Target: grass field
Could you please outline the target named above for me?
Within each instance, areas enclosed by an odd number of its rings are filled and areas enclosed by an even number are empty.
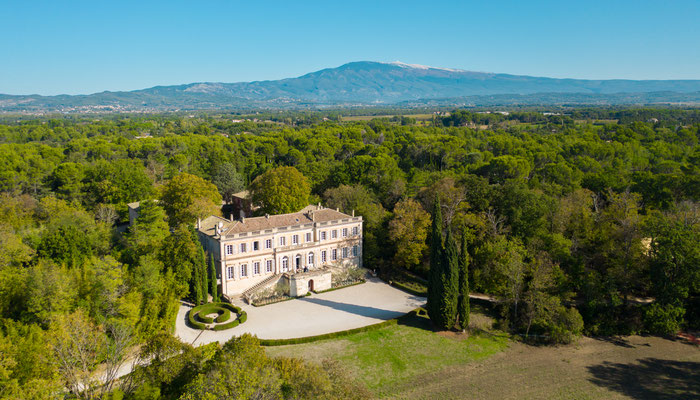
[[[532,346],[509,340],[507,335],[489,329],[492,320],[484,314],[472,313],[473,327],[476,333],[468,336],[432,332],[425,320],[417,317],[403,324],[337,339],[306,344],[268,348],[269,355],[302,357],[314,361],[329,358],[337,359],[380,398],[422,399],[695,399],[700,398],[700,351],[698,346],[656,337],[633,337],[601,340],[583,337],[577,344],[565,346]]]

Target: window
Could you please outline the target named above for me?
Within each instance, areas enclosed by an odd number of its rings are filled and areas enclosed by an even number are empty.
[[[353,236],[358,235],[358,227],[356,226],[355,225],[352,229],[352,234],[355,235]]]
[[[332,230],[331,233],[331,237],[332,239],[336,239],[338,237],[338,233],[337,230]]]
[[[342,231],[342,237],[347,237],[348,235],[348,230],[347,228],[343,228]]]
[[[282,258],[282,272],[286,272],[288,271],[289,261],[288,257],[286,256]]]
[[[232,255],[233,253],[233,245],[226,245],[225,247],[225,251],[227,255]]]
[[[309,253],[308,256],[308,266],[313,266],[314,260],[314,255],[313,253]]]
[[[241,253],[245,253],[247,250],[247,244],[245,243],[241,243],[240,246],[240,251]]]
[[[255,251],[259,250],[259,241],[254,241],[253,244],[253,251]]]
[[[271,249],[272,247],[272,241],[271,239],[267,239],[266,241],[265,239],[265,249]]]
[[[227,270],[227,278],[230,279],[234,279],[234,267],[228,267]]]
[[[241,267],[241,277],[247,277],[248,275],[247,264],[242,264]]]
[[[333,261],[337,260],[337,249],[332,249],[331,256],[331,260]]]
[[[324,249],[322,252],[321,250],[321,262],[323,263],[327,262],[327,253]]]
[[[343,247],[342,250],[342,258],[347,258],[348,256],[348,249],[347,247]]]
[[[358,256],[358,252],[359,248],[357,245],[354,245],[352,248],[352,255],[353,257],[357,257]]]
[[[266,271],[267,273],[271,273],[273,271],[272,260],[267,260],[266,263]]]
[[[259,275],[260,273],[260,262],[254,262],[253,265],[253,274],[255,275]]]
[[[286,238],[283,236],[279,238],[279,242],[280,246],[285,246],[286,244]]]
[[[297,235],[293,235],[292,238],[292,244],[297,245],[295,244],[299,244],[299,236]]]
[[[320,234],[321,240],[325,241],[326,239],[326,231],[324,231],[320,232]]]
[[[307,243],[312,241],[312,234],[310,233],[306,233],[305,241],[307,242]]]

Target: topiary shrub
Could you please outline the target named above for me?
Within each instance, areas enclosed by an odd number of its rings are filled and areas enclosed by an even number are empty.
[[[234,327],[247,320],[247,314],[238,307],[228,303],[218,302],[220,303],[209,303],[195,307],[188,312],[188,321],[190,326],[196,329],[211,329],[217,331],[228,329]],[[231,319],[231,313],[237,314],[239,317],[228,323],[223,323]],[[216,313],[216,317],[207,316]],[[213,326],[208,326],[205,324],[213,324],[217,324]]]
[[[215,320],[216,323],[221,323],[225,322],[229,320],[231,315],[231,311],[227,309],[223,309],[224,312],[218,316]]]
[[[215,331],[219,331],[229,329],[238,326],[240,323],[238,319],[237,319],[227,323],[213,326],[213,330]]]

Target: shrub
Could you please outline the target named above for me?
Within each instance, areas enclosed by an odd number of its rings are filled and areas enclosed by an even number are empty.
[[[236,319],[226,324],[215,325],[213,328],[214,331],[219,331],[229,329],[238,326],[240,322],[238,321],[240,320]]]
[[[682,321],[686,310],[682,307],[669,304],[664,305],[656,303],[652,303],[645,312],[644,319],[645,327],[650,333],[662,335],[672,335],[680,331]]]
[[[241,322],[239,323],[243,323],[247,321],[247,313],[244,311],[240,313],[238,319]]]
[[[231,314],[230,310],[226,309],[223,309],[223,313],[218,316],[215,320],[216,323],[221,323],[225,322],[229,320],[231,316]]]
[[[206,325],[202,323],[195,320],[195,314],[196,316],[195,307],[188,312],[188,321],[191,327],[202,330],[206,329]]]
[[[562,306],[558,309],[554,320],[550,323],[548,328],[551,339],[554,343],[560,343],[567,344],[572,342],[581,335],[584,327],[584,322],[579,312],[574,307],[566,308]]]

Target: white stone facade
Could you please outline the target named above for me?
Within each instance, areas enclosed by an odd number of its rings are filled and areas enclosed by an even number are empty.
[[[270,277],[285,273],[293,274],[299,272],[316,270],[324,266],[362,266],[362,217],[342,213],[338,211],[315,206],[310,206],[297,213],[250,218],[234,221],[214,216],[200,222],[198,232],[206,250],[212,254],[223,294],[229,296],[237,295]]]

